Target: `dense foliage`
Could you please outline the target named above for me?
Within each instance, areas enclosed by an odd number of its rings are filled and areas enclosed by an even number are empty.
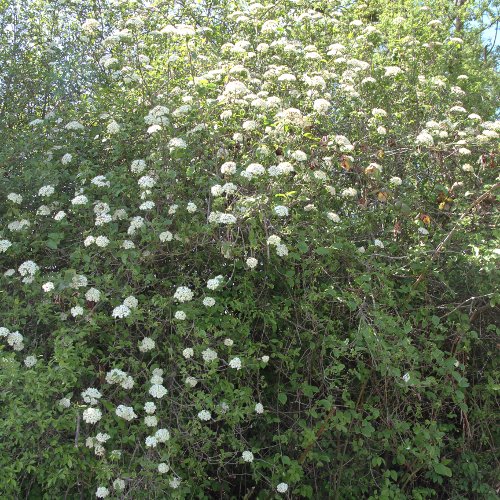
[[[499,83],[495,68],[497,54],[481,45],[484,15],[495,3],[463,0],[401,1],[262,0],[261,4],[225,1],[0,1],[0,130],[3,142],[0,152],[0,295],[0,497],[5,498],[328,498],[351,499],[497,498],[498,484],[498,362],[498,234],[495,206],[499,193],[496,160],[500,122],[495,120]]]

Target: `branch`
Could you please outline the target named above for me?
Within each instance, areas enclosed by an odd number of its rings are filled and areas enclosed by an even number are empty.
[[[492,192],[500,187],[500,182],[494,185],[487,191],[477,198],[460,217],[455,224],[455,225],[447,235],[444,240],[440,243],[433,253],[429,264],[433,262],[439,255],[446,244],[450,239],[459,227],[460,223],[472,210],[489,196]],[[423,271],[414,283],[412,287],[416,287],[425,277],[426,271]]]

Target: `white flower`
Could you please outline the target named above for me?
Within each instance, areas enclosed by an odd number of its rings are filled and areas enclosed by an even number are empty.
[[[281,243],[281,239],[279,236],[275,235],[272,235],[268,237],[267,244],[270,245],[274,245],[276,246],[280,244]]]
[[[137,173],[138,174],[143,172],[146,168],[146,164],[145,160],[141,159],[137,159],[132,161],[130,169],[133,173]]]
[[[373,109],[372,110],[372,115],[377,118],[383,118],[387,116],[387,112],[384,110],[379,108],[375,108]]]
[[[84,205],[88,203],[88,198],[84,195],[77,195],[79,196],[75,196],[71,201],[72,205]]]
[[[185,359],[189,359],[193,357],[194,355],[194,350],[191,348],[185,348],[182,353],[182,354]]]
[[[114,480],[112,484],[113,484],[113,488],[118,491],[121,491],[125,489],[126,484],[124,480],[120,478],[118,478]]]
[[[110,122],[107,127],[107,132],[110,134],[115,134],[119,132],[121,127],[120,126],[115,120],[114,120]]]
[[[215,299],[211,297],[205,297],[203,300],[203,305],[207,307],[211,307],[215,305]]]
[[[220,169],[222,174],[231,175],[229,174],[234,174],[236,171],[236,163],[229,161],[230,162],[225,162],[221,167]]]
[[[112,317],[117,318],[123,318],[129,316],[131,312],[130,308],[125,305],[121,305],[114,308],[112,313]]]
[[[118,384],[125,389],[130,389],[134,386],[134,381],[132,377],[127,375],[124,371],[119,369],[115,368],[111,370],[106,374],[106,382],[112,385],[114,384]]]
[[[182,321],[186,319],[186,317],[187,317],[185,312],[181,310],[177,310],[174,315],[175,319]]]
[[[84,311],[83,307],[79,306],[74,306],[76,307],[71,308],[70,312],[73,317],[77,317],[78,316],[83,315]]]
[[[291,157],[295,160],[299,162],[302,162],[307,160],[307,156],[306,153],[300,150],[295,150],[291,155]]]
[[[39,266],[35,263],[33,261],[29,260],[30,261],[26,261],[19,266],[18,270],[22,277],[23,276],[32,276],[39,270]]]
[[[234,345],[234,341],[232,339],[228,338],[225,338],[223,342],[225,346],[230,347]]]
[[[147,352],[153,350],[155,347],[155,341],[149,337],[144,337],[139,343],[139,347],[138,347],[141,352]]]
[[[135,248],[135,245],[133,241],[129,240],[124,240],[122,244],[122,248],[127,249],[131,249]]]
[[[356,195],[358,194],[356,189],[351,187],[352,188],[348,188],[344,189],[341,193],[341,196],[345,198],[354,197],[358,196]]]
[[[214,278],[208,280],[207,283],[207,288],[209,288],[211,290],[215,290],[221,285],[223,280],[223,276],[221,275],[219,275]]]
[[[86,287],[88,283],[88,279],[83,275],[76,275],[72,277],[71,287],[76,289],[78,288],[85,287]]]
[[[258,260],[257,259],[253,257],[250,257],[246,259],[246,264],[250,269],[254,269],[258,264]]]
[[[17,331],[13,332],[9,332],[7,336],[7,342],[15,351],[19,351],[23,349],[24,348],[23,339],[23,335],[21,334]]]
[[[103,443],[107,442],[110,438],[110,435],[105,433],[98,433],[96,436],[96,440],[99,442]]]
[[[86,300],[90,302],[98,302],[100,299],[100,291],[95,288],[91,288],[86,292],[85,296]]]
[[[8,240],[3,239],[5,240],[0,240],[0,253],[3,253],[7,251],[9,247],[13,246],[12,245],[12,243]]]
[[[458,151],[459,154],[464,156],[467,155],[471,154],[471,150],[468,149],[463,147],[464,148],[459,148]]]
[[[234,358],[230,360],[232,361],[229,362],[229,366],[234,369],[239,370],[241,369],[242,365],[241,359],[237,357]]]
[[[54,215],[54,219],[57,221],[60,221],[65,218],[66,214],[64,211],[59,211]]]
[[[195,377],[189,376],[185,379],[186,386],[187,385],[191,387],[195,387],[197,385],[198,381]]]
[[[198,418],[202,421],[208,421],[212,418],[210,412],[206,410],[203,410],[198,413]]]
[[[71,162],[73,157],[72,156],[70,153],[66,153],[61,159],[62,164],[65,165]]]
[[[337,214],[333,212],[328,212],[327,214],[328,220],[329,218],[332,222],[339,223],[341,220],[338,214]]]
[[[86,423],[93,424],[98,422],[102,417],[102,413],[99,409],[91,407],[84,410],[83,415],[83,419]]]
[[[292,74],[284,73],[286,74],[283,74],[278,77],[278,81],[283,82],[291,82],[296,81],[296,77]]]
[[[28,356],[24,359],[24,363],[27,368],[30,368],[36,365],[37,361],[36,357],[31,355],[29,356]]]
[[[177,301],[182,303],[191,301],[192,300],[194,295],[192,291],[187,287],[186,286],[182,286],[177,288],[175,294],[174,292],[174,297]]]
[[[81,393],[82,399],[83,397],[84,402],[88,403],[92,405],[96,405],[97,404],[99,399],[102,397],[101,393],[97,389],[90,387]]]
[[[38,191],[38,196],[49,196],[53,195],[55,191],[54,186],[46,185],[48,186],[42,186]]]
[[[416,140],[416,144],[418,145],[422,145],[427,146],[429,147],[434,145],[434,140],[431,134],[429,133],[425,130],[424,130],[417,136]]]
[[[144,405],[144,411],[148,414],[154,414],[156,410],[156,406],[154,402],[146,402]]]
[[[388,130],[384,127],[380,125],[380,126],[376,127],[378,128],[376,129],[378,134],[382,135],[386,135],[387,131]]]
[[[399,177],[394,176],[396,177],[391,177],[390,181],[389,181],[391,185],[396,186],[400,186],[402,183],[402,179]]]
[[[429,232],[426,228],[422,227],[419,227],[418,230],[419,233],[423,235],[428,235],[429,233]]]
[[[110,241],[106,236],[102,236],[102,235],[95,238],[95,244],[99,247],[103,248],[107,247]]]
[[[274,211],[277,216],[282,217],[288,216],[289,212],[287,207],[286,206],[278,205],[274,207]]]
[[[30,223],[27,219],[23,219],[18,221],[14,221],[8,224],[8,229],[12,231],[20,231],[26,227],[30,227]]]
[[[283,482],[277,485],[277,492],[282,493],[286,493],[286,492],[288,489],[288,484]]]
[[[69,398],[62,398],[58,401],[58,405],[62,408],[68,408],[71,404],[71,402]]]
[[[97,498],[105,498],[109,496],[109,492],[108,488],[101,486],[97,488],[96,495]]]
[[[151,125],[147,130],[148,135],[149,134],[153,134],[153,133],[157,132],[163,128],[159,125],[157,124],[153,124],[155,125]]]
[[[157,439],[153,436],[147,436],[145,440],[145,444],[147,448],[155,448],[157,445]]]
[[[144,189],[151,188],[156,184],[156,181],[150,176],[145,175],[138,179],[138,186]]]
[[[94,243],[95,243],[95,237],[91,236],[86,237],[83,243],[84,243],[84,246],[87,247]]]
[[[257,414],[262,414],[264,412],[264,408],[262,404],[257,402],[254,409]]]
[[[276,251],[277,255],[281,257],[289,255],[288,254],[288,249],[285,244],[281,244],[281,243],[276,246]]]
[[[16,193],[9,193],[7,197],[8,200],[16,204],[21,204],[23,199],[21,195]]]
[[[211,187],[211,192],[212,196],[216,197],[223,196],[221,195],[225,192],[220,184],[217,184]]]
[[[138,300],[133,296],[128,296],[123,302],[124,305],[131,309],[133,309],[137,307],[138,305]]]
[[[42,285],[42,287],[43,291],[47,293],[53,290],[54,288],[54,283],[52,282],[47,282]]]
[[[141,210],[150,210],[154,208],[155,207],[155,203],[153,201],[149,200],[144,202],[139,206],[140,211]]]
[[[118,417],[125,419],[125,420],[130,421],[137,417],[132,407],[128,407],[124,405],[120,405],[116,408],[115,412]]]
[[[160,232],[159,238],[161,242],[167,242],[172,240],[173,239],[173,235],[170,231],[166,231],[161,233]]]
[[[452,112],[461,113],[465,113],[467,112],[466,109],[460,106],[454,106],[448,111]]]
[[[168,391],[167,390],[163,385],[159,384],[153,384],[149,390],[149,394],[153,397],[159,399],[166,395]]]
[[[252,452],[248,450],[246,450],[242,452],[242,459],[246,462],[250,463],[254,461],[254,456]]]
[[[384,68],[385,70],[385,76],[387,77],[396,76],[402,72],[402,69],[397,66],[388,66]]]
[[[170,467],[165,463],[162,463],[158,464],[158,472],[161,474],[167,473],[170,469]]]
[[[313,110],[319,114],[324,114],[328,111],[331,106],[330,102],[324,99],[316,99],[313,104]]]
[[[197,208],[196,204],[192,203],[194,202],[189,202],[187,205],[187,210],[189,213],[193,213],[196,212]]]
[[[176,489],[180,486],[181,482],[181,479],[178,477],[173,477],[169,482],[169,484],[172,489]]]
[[[106,177],[103,175],[97,175],[99,176],[94,177],[91,181],[92,184],[97,186],[100,187],[110,187],[110,181],[106,180]]]
[[[247,166],[245,170],[241,174],[242,176],[246,178],[251,179],[254,177],[260,176],[265,174],[266,170],[261,164],[257,163],[251,163],[251,164]]]
[[[474,167],[471,165],[467,163],[462,166],[462,170],[465,172],[471,173],[474,172]]]
[[[180,149],[186,149],[187,145],[185,141],[181,138],[172,138],[169,142],[168,146],[169,146],[171,150]]]
[[[408,372],[404,374],[402,378],[403,378],[404,382],[408,383],[410,379],[410,375]]]
[[[380,248],[384,248],[384,245],[382,241],[378,239],[375,239],[374,241],[374,245]]]
[[[206,362],[210,362],[218,358],[217,352],[210,348],[208,348],[202,352],[202,356],[204,361]]]

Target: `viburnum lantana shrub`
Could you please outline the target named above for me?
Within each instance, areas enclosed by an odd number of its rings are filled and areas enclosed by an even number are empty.
[[[0,356],[0,492],[7,498],[495,498],[495,366],[498,260],[495,202],[498,194],[496,162],[500,124],[495,118],[498,78],[481,48],[477,13],[469,3],[284,1],[255,3],[143,2],[129,0],[91,7],[80,2],[25,3],[25,21],[41,39],[53,37],[48,55],[28,44],[15,61],[18,69],[35,60],[40,76],[17,111],[10,101],[3,110],[5,149],[1,154],[0,261],[1,271]],[[13,96],[26,81],[14,75],[2,80],[4,97]]]

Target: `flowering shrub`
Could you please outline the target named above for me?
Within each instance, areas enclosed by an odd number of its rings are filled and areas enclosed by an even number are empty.
[[[0,247],[2,306],[0,316],[0,395],[3,412],[0,428],[0,491],[5,498],[495,498],[494,360],[498,275],[494,203],[498,187],[495,160],[500,124],[495,118],[494,53],[485,62],[475,21],[483,13],[442,0],[420,3],[301,1],[229,4],[225,2],[145,3],[128,0],[97,7],[70,1],[26,3],[11,30],[2,34],[2,52],[18,43],[14,35],[22,22],[30,36],[49,37],[48,33],[61,33],[48,43],[26,44],[2,83],[5,148],[0,155],[2,173]],[[29,60],[39,84],[24,96]]]

